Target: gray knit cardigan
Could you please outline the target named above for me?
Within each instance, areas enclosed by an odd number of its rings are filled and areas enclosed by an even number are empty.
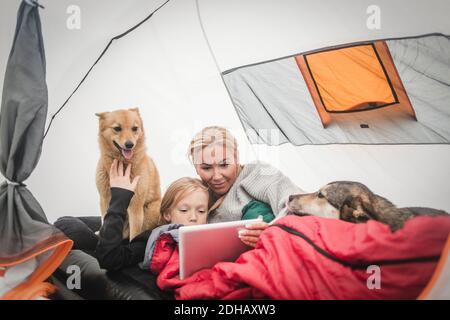
[[[242,208],[252,200],[256,200],[264,202],[270,205],[275,216],[284,211],[287,199],[289,195],[303,193],[305,192],[297,186],[286,176],[277,169],[268,164],[259,162],[245,164],[235,182],[226,195],[221,205],[213,211],[209,213],[208,222],[211,223],[240,220],[242,215]]]

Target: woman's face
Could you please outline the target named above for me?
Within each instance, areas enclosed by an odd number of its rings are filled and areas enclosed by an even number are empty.
[[[203,190],[195,190],[183,196],[173,208],[166,214],[163,215],[167,222],[175,224],[192,225],[203,224],[207,224],[207,216],[209,195],[207,191]]]
[[[224,195],[229,190],[236,180],[239,166],[237,156],[233,149],[227,148],[220,144],[213,144],[198,151],[194,156],[195,161],[194,162],[196,171],[204,183],[206,183],[213,193],[219,196]]]

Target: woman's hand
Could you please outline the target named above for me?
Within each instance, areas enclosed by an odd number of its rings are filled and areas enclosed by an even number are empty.
[[[246,224],[246,229],[243,229],[239,231],[239,237],[243,243],[249,246],[254,247],[255,247],[259,239],[259,237],[264,230],[269,226],[269,224],[265,222],[257,222],[259,223],[254,223],[247,225]]]
[[[119,161],[115,159],[112,164],[110,170],[110,187],[123,188],[134,192],[141,176],[134,177],[133,181],[130,183],[131,164],[127,166],[124,174],[123,166],[123,162],[119,162]]]

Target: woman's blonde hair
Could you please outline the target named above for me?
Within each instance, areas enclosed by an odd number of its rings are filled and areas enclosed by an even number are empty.
[[[164,195],[161,202],[159,224],[169,223],[164,216],[165,214],[169,213],[177,204],[181,199],[184,196],[190,193],[199,189],[205,191],[209,196],[209,192],[207,186],[200,180],[195,178],[187,177],[183,177],[175,181],[169,186]]]
[[[194,165],[201,163],[201,159],[194,159],[197,151],[201,150],[208,146],[215,144],[222,145],[228,149],[233,150],[235,158],[237,158],[237,141],[233,135],[226,128],[217,126],[210,126],[203,129],[194,136],[190,143],[188,151],[188,156],[191,161]]]

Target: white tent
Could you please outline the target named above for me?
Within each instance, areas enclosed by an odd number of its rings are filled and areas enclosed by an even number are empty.
[[[446,145],[351,145],[295,146],[289,143],[278,146],[256,145],[249,142],[221,77],[221,72],[235,68],[326,47],[369,40],[405,37],[434,33],[450,34],[450,3],[446,0],[419,1],[379,0],[375,9],[368,0],[327,1],[267,0],[198,0],[171,0],[148,21],[113,44],[66,106],[55,119],[44,142],[42,157],[34,173],[26,183],[42,206],[51,222],[64,215],[78,216],[99,215],[98,196],[95,185],[95,169],[99,154],[97,143],[98,120],[93,113],[128,107],[140,107],[146,129],[148,152],[154,159],[160,172],[163,189],[178,177],[196,174],[185,155],[190,138],[205,125],[220,125],[229,128],[238,138],[243,163],[257,159],[270,162],[281,170],[306,191],[313,191],[332,180],[355,180],[366,184],[375,192],[389,199],[398,206],[424,206],[450,211],[450,147]],[[73,90],[112,37],[125,31],[143,19],[165,1],[132,0],[128,1],[61,1],[41,1],[45,8],[41,13],[47,60],[47,81],[49,93],[49,120]],[[0,3],[0,74],[4,73],[14,30],[18,1],[9,0]],[[379,13],[379,25],[371,28],[372,18]]]

